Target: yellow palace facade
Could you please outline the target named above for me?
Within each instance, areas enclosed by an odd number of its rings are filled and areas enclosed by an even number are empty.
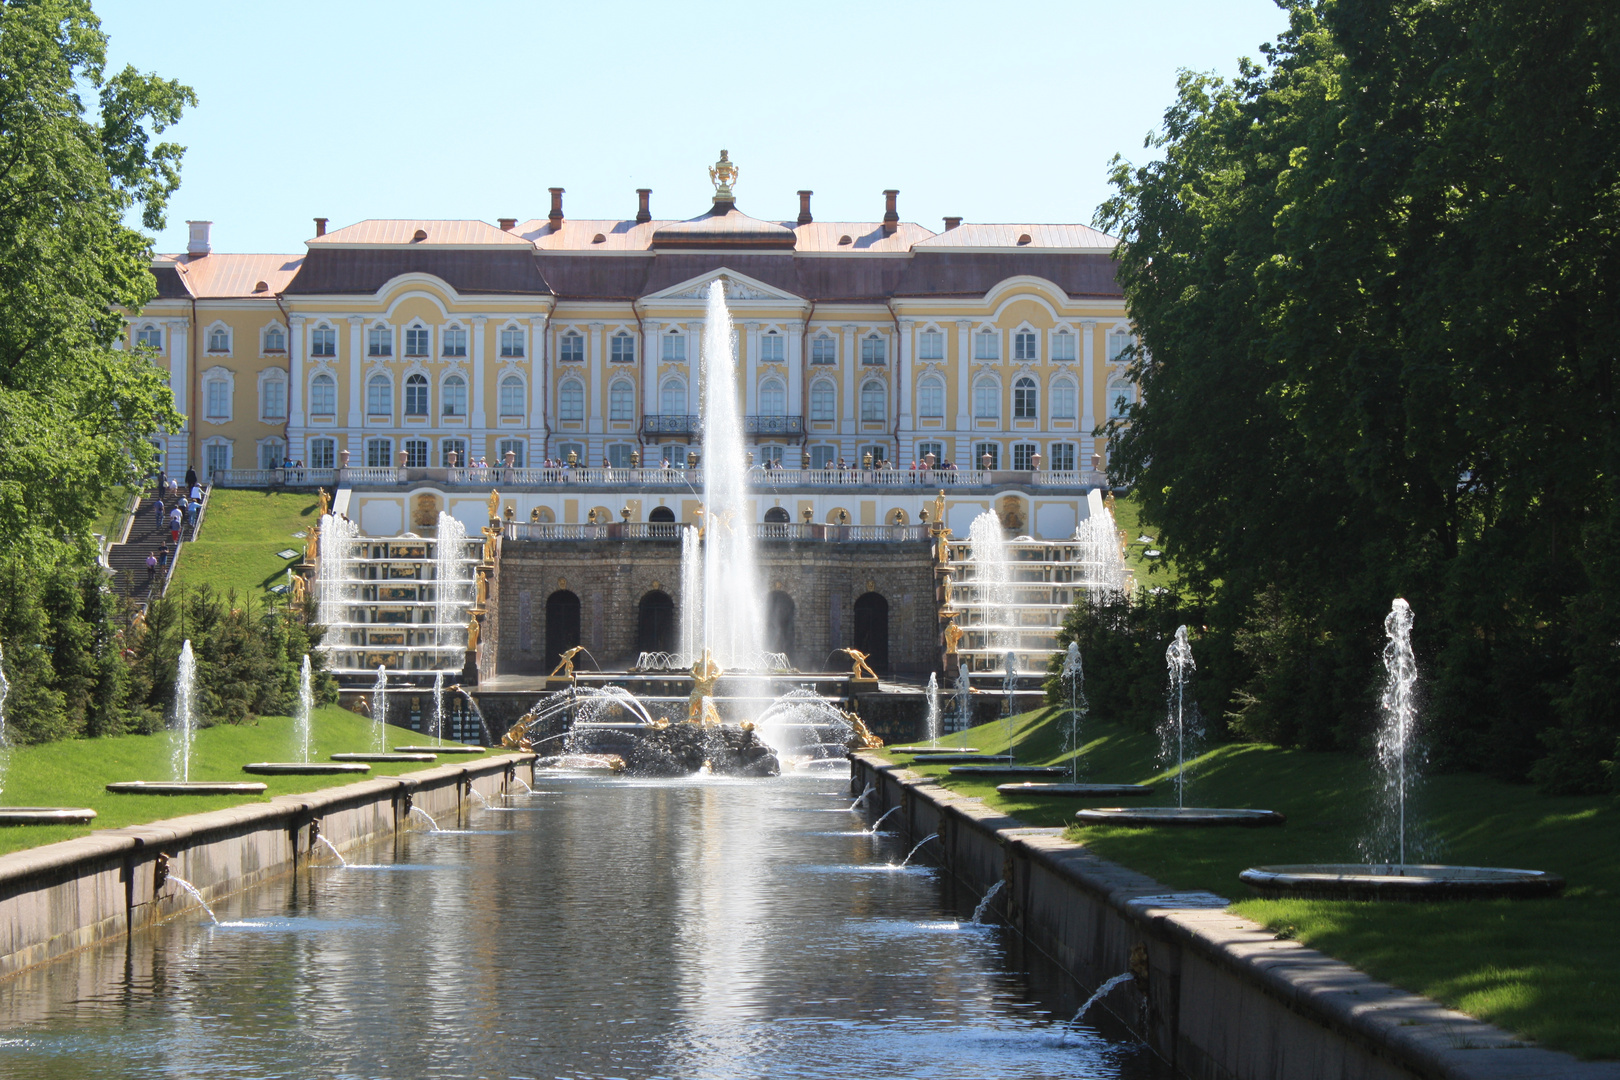
[[[817,222],[808,191],[799,192],[797,216],[767,220],[746,216],[723,184],[711,208],[693,219],[655,220],[644,188],[633,217],[581,221],[564,216],[563,189],[552,189],[549,214],[532,220],[369,220],[329,231],[321,218],[300,254],[233,254],[213,250],[209,222],[192,222],[188,251],[154,260],[159,296],[129,322],[129,339],[165,366],[185,428],[158,438],[166,469],[243,483],[290,460],[312,471],[365,467],[431,470],[480,462],[531,468],[551,460],[618,469],[702,459],[698,366],[709,283],[722,279],[734,322],[739,375],[736,391],[755,462],[818,470],[866,462],[909,470],[913,461],[1000,474],[1056,473],[1082,480],[1107,447],[1092,431],[1134,399],[1121,357],[1132,340],[1112,262],[1113,239],[1083,225],[979,224],[948,217],[939,232],[899,219],[896,191],[885,192],[882,217],[868,222]]]

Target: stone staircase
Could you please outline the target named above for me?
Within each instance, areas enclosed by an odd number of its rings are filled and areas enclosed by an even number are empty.
[[[145,561],[149,553],[157,552],[161,561],[162,548],[170,535],[166,516],[161,526],[157,523],[155,512],[156,496],[141,497],[124,542],[109,546],[106,555],[107,565],[114,571],[113,588],[118,594],[142,604],[164,594],[169,576],[186,542],[195,538],[195,531],[182,526],[180,547],[171,553],[170,564],[166,571],[161,565],[156,573],[149,577]],[[205,489],[203,498],[204,510],[199,512],[197,525],[199,529],[208,503],[209,491]]]

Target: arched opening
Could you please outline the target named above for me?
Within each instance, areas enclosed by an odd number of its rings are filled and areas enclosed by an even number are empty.
[[[770,524],[786,524],[791,523],[791,515],[787,509],[779,506],[774,506],[766,510],[764,517],[764,522]]]
[[[767,598],[765,636],[767,651],[785,653],[791,658],[795,648],[794,631],[795,605],[791,597],[784,592],[776,590],[769,593]]]
[[[647,517],[650,524],[649,533],[656,538],[673,539],[678,535],[675,516],[673,509],[667,506],[660,506],[652,509]]]
[[[672,652],[675,648],[676,625],[673,599],[662,590],[651,590],[641,598],[638,611],[637,638],[637,650],[643,652]]]
[[[552,593],[546,602],[546,655],[545,666],[548,671],[556,666],[564,652],[580,643],[581,606],[578,595],[565,589]]]
[[[854,601],[853,647],[867,654],[869,666],[881,676],[889,673],[889,604],[883,596],[875,592],[867,592]]]
[[[651,510],[648,516],[648,522],[658,522],[673,523],[676,519],[672,508],[665,506],[659,506]]]

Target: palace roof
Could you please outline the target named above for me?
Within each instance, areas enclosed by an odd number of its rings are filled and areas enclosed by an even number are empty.
[[[305,256],[285,254],[221,254],[160,256],[154,262],[153,271],[158,281],[160,298],[189,299],[258,297],[268,299],[284,291],[296,275]]]

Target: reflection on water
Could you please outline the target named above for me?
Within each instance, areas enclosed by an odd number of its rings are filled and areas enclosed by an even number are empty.
[[[907,850],[896,838],[827,832],[826,818],[776,812],[847,806],[848,793],[828,790],[825,777],[740,782],[633,784],[583,777],[553,777],[540,784],[546,814],[473,813],[458,831],[409,833],[351,856],[364,866],[318,869],[217,903],[219,927],[190,914],[116,945],[90,950],[0,984],[0,1076],[33,1078],[218,1076],[631,1077],[1118,1077],[1130,1080],[1166,1075],[1147,1053],[1067,1023],[1080,995],[1049,972],[1015,973],[1000,930],[972,926],[944,876],[919,865],[891,871]]]

